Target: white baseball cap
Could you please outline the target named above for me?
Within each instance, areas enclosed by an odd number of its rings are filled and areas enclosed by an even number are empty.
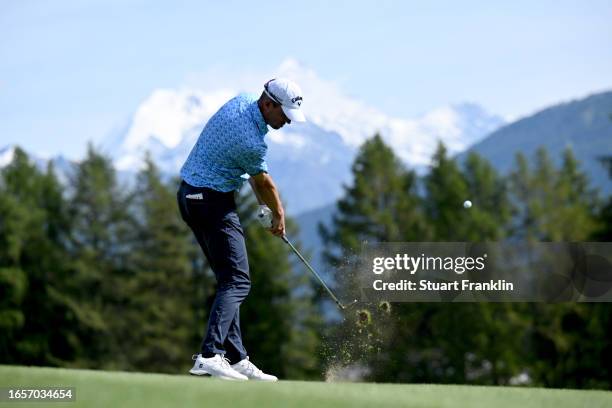
[[[264,85],[264,93],[275,102],[280,104],[282,109],[285,114],[291,121],[300,122],[305,122],[305,117],[300,108],[302,101],[302,92],[300,87],[294,82],[284,78],[273,78]]]

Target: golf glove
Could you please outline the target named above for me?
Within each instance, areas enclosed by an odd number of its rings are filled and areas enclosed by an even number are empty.
[[[259,208],[257,215],[257,218],[260,224],[265,228],[271,228],[272,226],[272,212],[270,208],[266,205],[260,205]]]

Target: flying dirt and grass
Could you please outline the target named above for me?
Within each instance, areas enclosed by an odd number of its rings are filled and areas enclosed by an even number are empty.
[[[53,402],[54,407],[188,407],[314,407],[472,407],[519,407],[523,408],[538,407],[587,407],[592,408],[612,406],[612,393],[605,391],[569,390],[530,388],[416,384],[334,383],[294,381],[282,381],[275,383],[249,382],[235,382],[184,375],[171,375],[15,366],[0,366],[0,387],[74,387],[77,401],[64,403]],[[39,406],[39,403],[26,404],[21,402],[18,406]],[[0,406],[7,404],[0,401]]]

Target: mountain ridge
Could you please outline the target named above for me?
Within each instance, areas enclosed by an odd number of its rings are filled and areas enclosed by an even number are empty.
[[[487,159],[504,175],[513,167],[516,153],[520,152],[531,158],[540,146],[545,146],[553,162],[559,164],[565,147],[570,147],[581,164],[582,170],[589,174],[589,178],[593,186],[599,187],[603,193],[612,193],[612,186],[605,168],[598,160],[603,156],[612,154],[612,90],[593,94],[581,99],[576,99],[550,106],[531,115],[505,125],[494,131],[485,138],[457,156],[459,160],[463,160],[469,152],[475,152]]]

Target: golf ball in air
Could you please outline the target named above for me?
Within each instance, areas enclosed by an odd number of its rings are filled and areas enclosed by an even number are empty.
[[[463,204],[464,208],[466,208],[467,209],[472,207],[472,202],[470,200],[466,200]]]

